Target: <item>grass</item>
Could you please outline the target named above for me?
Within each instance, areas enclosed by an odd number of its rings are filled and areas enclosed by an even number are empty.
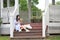
[[[47,40],[60,40],[60,35],[58,36],[50,36],[45,39]],[[10,37],[8,36],[0,36],[0,40],[10,40]]]
[[[10,37],[8,36],[0,36],[0,40],[10,40]]]
[[[49,40],[60,40],[60,35],[58,36],[50,36],[46,39]]]

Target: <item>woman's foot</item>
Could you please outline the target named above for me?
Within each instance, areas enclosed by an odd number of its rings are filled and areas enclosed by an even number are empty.
[[[20,33],[22,30],[19,30]]]
[[[30,32],[30,30],[26,30],[26,32]]]

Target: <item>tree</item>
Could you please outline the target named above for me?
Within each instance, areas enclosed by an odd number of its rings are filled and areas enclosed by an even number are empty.
[[[33,5],[34,4],[38,4],[39,3],[38,0],[32,0]]]
[[[28,10],[27,4],[27,0],[19,0],[20,2],[19,3],[20,5],[20,9],[26,11],[24,10]],[[31,0],[31,4],[33,5],[36,4],[37,5],[39,3],[38,0]],[[30,2],[30,1],[29,0],[29,2]]]
[[[24,10],[23,11],[27,10],[27,1],[25,0],[19,0],[20,2],[19,1],[20,6],[20,10]]]
[[[29,22],[31,18],[31,15],[36,17],[36,12],[39,12],[39,16],[41,13],[41,9],[39,9],[35,6],[39,3],[38,0],[20,0],[20,10],[27,11],[28,11],[29,18]]]
[[[60,1],[58,1],[57,0],[56,5],[60,5]]]

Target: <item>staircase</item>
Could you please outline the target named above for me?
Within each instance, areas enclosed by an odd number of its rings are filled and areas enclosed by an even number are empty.
[[[43,39],[42,36],[42,23],[30,23],[32,27],[33,28],[29,31],[31,32],[24,32],[26,31],[20,32],[18,32],[14,30],[14,37],[10,39],[13,40],[42,40]]]

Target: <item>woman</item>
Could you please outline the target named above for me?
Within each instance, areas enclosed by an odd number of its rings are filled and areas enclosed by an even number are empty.
[[[27,25],[21,25],[22,22],[22,20],[20,20],[20,16],[18,15],[16,16],[15,27],[16,28],[16,31],[19,31],[19,32],[22,31],[22,29],[26,30],[26,32],[29,32],[29,30],[28,29],[32,29],[32,27],[28,24]],[[27,29],[27,28],[29,28]]]
[[[20,26],[21,26],[20,23],[20,16],[18,15],[17,14],[16,19],[14,22],[16,31],[20,31],[19,32],[21,31]]]

